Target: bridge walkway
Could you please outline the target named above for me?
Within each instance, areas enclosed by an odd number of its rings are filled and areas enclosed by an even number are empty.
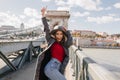
[[[7,75],[1,79],[0,80],[33,80],[34,76],[35,68],[36,63],[36,59],[33,60],[29,63],[25,62],[27,63],[23,66],[22,67],[22,68],[14,72],[12,72]],[[71,63],[69,62],[66,68],[66,72],[67,72],[65,75],[65,76],[67,79],[68,80],[74,80],[73,71]]]

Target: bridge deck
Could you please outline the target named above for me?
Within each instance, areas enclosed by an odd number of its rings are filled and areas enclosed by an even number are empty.
[[[14,72],[10,72],[12,73],[6,76],[1,79],[0,80],[33,80],[34,76],[35,68],[36,63],[36,59],[32,60],[30,63],[26,63],[24,66],[23,65],[21,69]],[[74,77],[71,75],[73,75],[73,71],[71,67],[71,63],[69,62],[67,66],[65,75],[67,79],[68,80],[74,80]]]
[[[4,77],[3,76],[2,80],[33,80],[35,70],[36,60],[35,58],[34,61],[33,59],[30,63],[26,63],[23,67],[22,65],[22,68],[14,72],[11,72],[11,75],[10,73]],[[0,79],[0,80],[1,80],[1,79]]]

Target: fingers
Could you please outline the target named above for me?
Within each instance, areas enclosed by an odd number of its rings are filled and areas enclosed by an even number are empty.
[[[41,10],[42,16],[45,16],[45,13],[47,9],[47,5],[45,8],[44,6]]]
[[[46,10],[46,8],[44,6],[41,10],[41,12],[45,12]]]
[[[63,27],[65,31],[67,30],[66,27]]]
[[[41,12],[43,12],[47,10],[47,5],[46,7],[42,7]]]

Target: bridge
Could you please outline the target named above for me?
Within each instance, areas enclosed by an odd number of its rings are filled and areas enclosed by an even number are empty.
[[[6,76],[7,74],[12,73],[16,73],[20,75],[25,73],[22,73],[17,73],[16,71],[21,69],[21,68],[27,64],[28,64],[31,66],[27,66],[29,70],[29,67],[32,66],[33,71],[33,75],[34,73],[35,67],[35,58],[37,58],[37,55],[41,52],[42,48],[42,47],[39,46],[42,45],[45,40],[44,37],[40,37],[42,38],[39,38],[39,41],[37,40],[22,41],[18,41],[2,42],[0,46],[0,63],[0,76],[1,78]],[[116,76],[106,69],[98,64],[93,60],[85,55],[84,52],[77,48],[77,47],[73,45],[69,48],[70,56],[70,60],[68,66],[67,66],[65,75],[68,79],[69,80],[118,80]],[[26,74],[25,74],[27,78],[28,77],[29,77],[29,72],[28,74],[27,72],[28,76]],[[34,64],[34,66],[33,66],[28,63],[29,62],[33,64]],[[32,75],[31,75],[32,76],[31,78],[35,77]],[[18,80],[20,79],[15,79]],[[33,79],[28,79],[31,80]],[[24,80],[24,77],[23,78]]]
[[[13,33],[5,34],[0,36],[1,40],[0,41],[0,80],[8,80],[9,77],[9,80],[33,80],[34,76],[36,59],[37,57],[44,48],[43,46],[45,43],[45,39],[44,34],[40,33],[42,34],[36,36],[36,35],[31,36],[27,37],[28,36],[27,32],[28,33],[38,30],[38,26],[36,29],[36,27],[34,28],[21,31],[13,31],[15,32],[13,35]],[[89,57],[85,55],[84,51],[83,51],[78,47],[74,45],[72,45],[69,49],[69,53],[70,59],[66,69],[65,74],[64,74],[67,79],[68,80],[119,80],[119,78],[115,76],[112,72],[108,70]],[[21,36],[24,38],[20,38],[22,33],[27,34],[26,36]],[[11,41],[11,37],[8,36],[12,35],[14,38]],[[8,75],[8,74],[12,74],[13,75]],[[14,37],[14,36],[18,35],[16,36],[18,37]],[[53,21],[52,23],[54,23]]]
[[[10,31],[0,31],[0,40],[2,40],[5,39],[6,40],[6,39],[9,39],[10,40],[10,39],[20,39],[24,37],[24,38],[28,38],[28,35],[29,37],[38,36],[39,34],[42,34],[43,32],[41,28],[44,26],[40,25],[33,28],[27,28],[27,29],[23,29],[22,31],[21,29],[17,29],[17,30],[10,30]],[[27,35],[27,36],[26,36]],[[30,35],[30,36],[29,35]]]

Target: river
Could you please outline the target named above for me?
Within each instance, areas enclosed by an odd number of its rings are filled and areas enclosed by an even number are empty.
[[[110,71],[114,74],[120,79],[120,49],[103,49],[89,48],[83,48],[83,52],[88,56],[98,63],[99,64],[101,65]]]

